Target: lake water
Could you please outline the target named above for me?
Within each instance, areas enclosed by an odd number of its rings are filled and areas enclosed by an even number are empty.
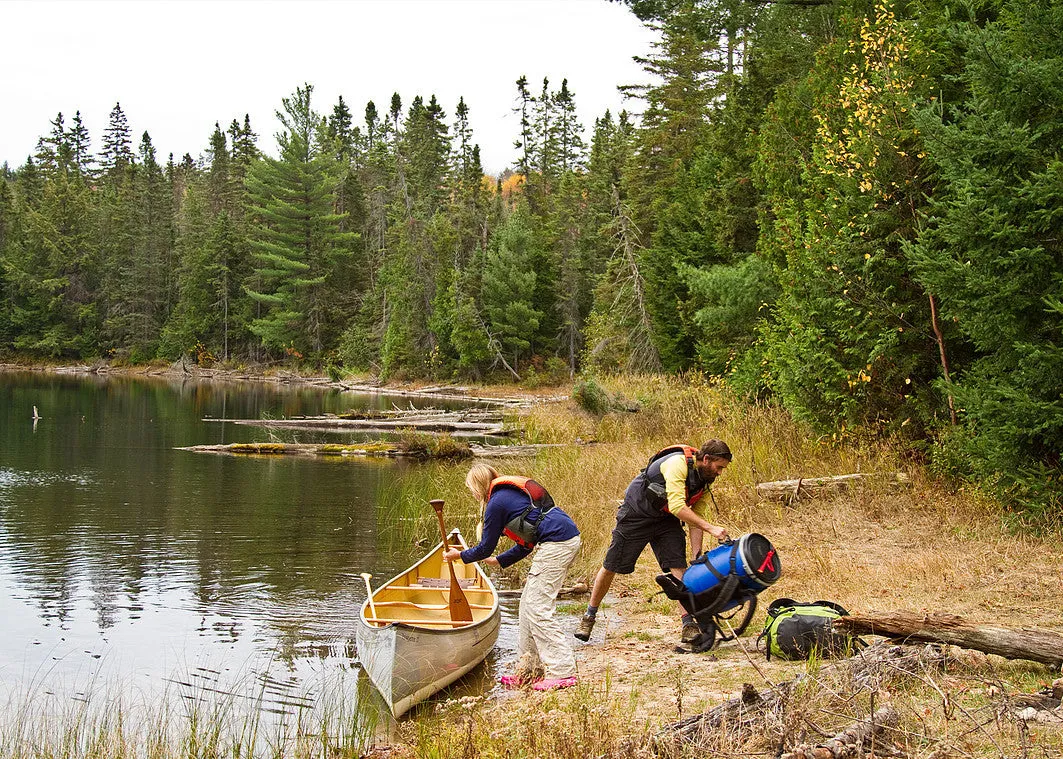
[[[219,456],[175,450],[182,446],[272,439],[267,430],[204,419],[279,418],[391,405],[395,399],[319,389],[157,379],[0,372],[0,688],[11,698],[91,699],[96,693],[150,701],[162,693],[197,699],[212,693],[248,699],[258,708],[283,715],[322,697],[326,689],[353,692],[360,674],[353,636],[365,590],[359,572],[370,571],[379,583],[410,564],[424,549],[394,530],[394,514],[381,507],[381,495],[404,478],[433,476],[424,469],[443,465],[384,459]],[[515,601],[506,604],[499,644],[486,666],[462,685],[466,693],[490,688],[496,667],[515,650]],[[326,433],[287,433],[286,440],[342,442],[352,437]]]

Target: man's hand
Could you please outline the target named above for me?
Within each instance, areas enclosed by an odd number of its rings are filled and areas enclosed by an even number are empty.
[[[444,552],[443,556],[443,560],[447,562],[451,562],[460,559],[461,550],[455,548],[451,548]]]
[[[728,538],[728,534],[725,528],[713,525],[708,530],[708,532],[720,541],[724,541]]]

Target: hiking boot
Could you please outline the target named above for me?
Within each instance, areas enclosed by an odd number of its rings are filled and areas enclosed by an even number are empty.
[[[578,684],[578,680],[576,676],[570,676],[572,677],[539,680],[532,685],[532,689],[538,691],[546,691],[572,687]]]
[[[681,642],[685,644],[690,644],[695,642],[698,640],[702,633],[700,626],[694,622],[690,622],[683,625],[681,638]]]
[[[596,621],[596,617],[585,615],[581,619],[577,630],[574,634],[575,638],[584,642],[588,642]]]

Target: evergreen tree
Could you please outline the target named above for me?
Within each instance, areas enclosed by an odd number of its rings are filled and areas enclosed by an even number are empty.
[[[119,103],[116,103],[110,113],[108,126],[105,130],[99,160],[102,170],[111,177],[120,173],[124,168],[133,163],[134,157],[128,121]]]
[[[489,338],[497,342],[504,357],[516,368],[522,359],[530,358],[530,350],[535,339],[542,313],[533,301],[537,276],[533,263],[539,255],[526,213],[519,207],[506,221],[498,232],[497,249],[489,251],[483,272],[483,306],[487,321]]]
[[[633,162],[629,182],[634,223],[650,246],[640,253],[640,273],[646,280],[646,303],[653,320],[653,336],[665,368],[673,370],[691,365],[694,357],[694,341],[683,309],[689,295],[679,272],[679,265],[701,266],[706,264],[700,244],[704,231],[699,218],[691,212],[691,202],[701,189],[691,172],[697,156],[708,135],[710,104],[717,97],[721,67],[716,58],[717,40],[695,7],[684,6],[660,24],[661,38],[654,56],[638,59],[648,73],[660,81],[642,92],[647,104],[638,135],[638,160]]]
[[[936,169],[937,188],[928,212],[928,228],[909,248],[919,281],[939,300],[955,376],[938,382],[944,392],[955,396],[960,425],[946,437],[940,461],[992,488],[1009,501],[1057,514],[1062,497],[1060,452],[1063,448],[1063,169],[1059,148],[1063,141],[1063,105],[1058,84],[1063,80],[1063,6],[1050,0],[1003,3],[999,17],[986,23],[970,13],[941,20],[958,60],[956,83],[945,106],[927,102],[920,114],[920,130],[929,135],[925,148]]]
[[[21,235],[8,244],[4,269],[11,300],[10,321],[15,349],[52,357],[93,355],[98,349],[99,324],[96,298],[100,280],[99,264],[92,242],[91,198],[82,178],[74,172],[57,172],[45,182],[32,160],[19,171],[17,212],[21,220]]]
[[[336,166],[324,143],[323,119],[311,108],[312,85],[307,84],[282,101],[283,111],[276,112],[282,128],[277,134],[280,158],[264,158],[253,166],[247,182],[252,197],[254,274],[247,292],[263,309],[250,328],[268,349],[283,351],[295,357],[311,354],[317,359],[324,353],[330,325],[325,324],[327,284],[339,259],[349,255],[351,233],[341,231],[341,216],[335,213]]]
[[[82,120],[79,109],[75,114],[71,127],[67,134],[67,139],[71,147],[73,155],[73,160],[78,171],[83,175],[90,175],[92,171],[91,139],[89,133]]]
[[[351,113],[341,94],[327,122],[327,137],[334,147],[336,160],[342,164],[350,163],[354,153],[354,138],[353,123]]]

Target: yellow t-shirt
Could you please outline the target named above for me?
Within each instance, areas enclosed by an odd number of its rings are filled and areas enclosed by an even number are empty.
[[[675,515],[680,509],[688,507],[686,500],[686,479],[688,472],[687,458],[683,455],[671,455],[664,460],[661,465],[661,472],[664,478],[667,502],[664,508],[669,513]],[[704,499],[699,499],[692,508],[695,513],[703,517],[704,505]]]

